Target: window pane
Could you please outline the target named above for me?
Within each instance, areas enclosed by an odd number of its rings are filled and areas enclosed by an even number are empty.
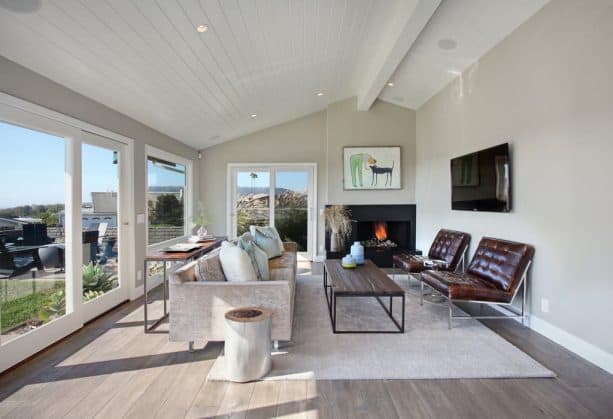
[[[185,165],[166,161],[152,157],[148,157],[148,187],[147,194],[148,216],[148,240],[149,244],[157,243],[185,235],[185,215],[184,198],[186,187],[186,169]]]
[[[0,167],[0,268],[0,343],[4,343],[65,314],[66,308],[64,257],[66,252],[64,230],[65,178],[65,144],[62,138],[0,122],[0,148],[2,152],[2,163]]]
[[[237,174],[236,202],[237,230],[237,237],[249,230],[249,225],[258,225],[265,226],[269,225],[270,217],[269,210],[270,180],[270,176],[268,172],[239,171]]]
[[[118,154],[112,150],[98,147],[83,143],[82,150],[82,202],[83,273],[82,277],[83,285],[83,301],[90,301],[117,287],[118,283],[118,257],[119,253],[118,244]]]
[[[307,251],[308,223],[308,172],[289,171],[283,172],[278,170],[275,177],[276,190],[275,191],[275,225],[283,241],[289,241],[296,242],[298,246],[298,251]]]

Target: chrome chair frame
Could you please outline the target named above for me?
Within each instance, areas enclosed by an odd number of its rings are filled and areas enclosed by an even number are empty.
[[[452,329],[452,319],[508,319],[521,318],[522,324],[525,324],[525,312],[527,289],[527,276],[529,268],[531,267],[532,261],[529,261],[521,276],[519,285],[517,287],[509,303],[474,300],[457,300],[451,299],[444,295],[442,296],[447,299],[448,311],[448,328]],[[479,315],[475,316],[471,315],[453,315],[453,302],[488,304],[488,305],[505,306],[505,309],[514,314],[512,315],[488,316]],[[522,290],[522,300],[521,311],[518,313],[513,305],[513,303],[521,286]],[[421,281],[422,305],[423,303],[423,281]]]

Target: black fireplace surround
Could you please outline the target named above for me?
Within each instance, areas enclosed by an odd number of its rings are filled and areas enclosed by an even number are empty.
[[[398,253],[421,254],[415,247],[416,206],[412,204],[407,205],[347,205],[346,208],[351,212],[352,226],[352,232],[350,238],[344,243],[344,250],[337,252],[330,252],[330,233],[326,230],[325,244],[326,248],[326,258],[331,259],[341,258],[350,252],[350,246],[356,241],[364,242],[375,238],[375,223],[384,223],[387,231],[387,239],[395,243],[396,247],[388,247],[383,245],[375,246],[365,246],[365,258],[370,259],[379,267],[391,267],[393,262],[393,255]]]

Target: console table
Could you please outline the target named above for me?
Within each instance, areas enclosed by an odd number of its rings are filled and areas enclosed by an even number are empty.
[[[144,263],[144,271],[143,275],[144,281],[144,325],[145,333],[149,333],[154,329],[168,316],[167,305],[167,288],[168,281],[166,267],[166,262],[179,262],[183,264],[196,259],[220,246],[222,241],[226,238],[216,238],[213,240],[201,243],[193,243],[197,248],[188,252],[170,252],[161,250],[149,253],[145,256]],[[161,262],[163,265],[163,315],[150,326],[148,326],[148,286],[147,282],[148,272],[148,266],[150,262]]]

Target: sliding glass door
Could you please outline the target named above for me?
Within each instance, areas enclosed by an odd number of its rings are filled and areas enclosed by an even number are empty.
[[[83,251],[82,258],[82,298],[84,305],[84,320],[86,321],[99,315],[118,304],[128,299],[128,288],[124,281],[125,276],[124,253],[127,248],[126,243],[128,222],[125,191],[126,182],[122,182],[127,170],[125,166],[125,145],[91,133],[84,133],[81,151],[82,169],[81,219]]]
[[[248,231],[250,225],[272,225],[276,227],[283,241],[293,241],[297,243],[299,254],[310,261],[314,255],[315,233],[313,211],[315,204],[315,165],[310,164],[274,165],[247,165],[237,164],[230,165],[231,191],[229,223],[230,229],[229,233],[230,237],[236,237]]]
[[[0,102],[0,180],[0,372],[80,328],[84,323],[128,299],[127,269],[129,260],[127,243],[129,239],[127,197],[129,181],[126,160],[128,146],[40,115]]]

